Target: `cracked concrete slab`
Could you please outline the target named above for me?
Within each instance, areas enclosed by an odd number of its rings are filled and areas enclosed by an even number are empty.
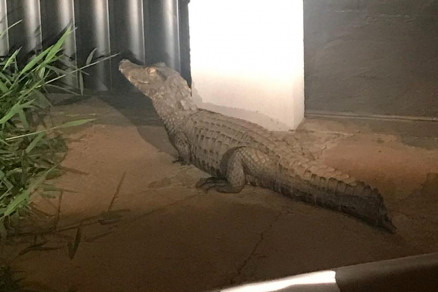
[[[300,147],[310,155],[372,184],[380,188],[399,230],[393,235],[372,228],[349,216],[297,202],[270,191],[249,186],[238,194],[205,193],[194,188],[196,181],[205,174],[193,167],[173,163],[175,152],[168,142],[164,129],[147,100],[141,97],[104,96],[99,98],[93,97],[73,102],[65,101],[57,107],[54,119],[59,121],[81,117],[97,117],[96,122],[73,129],[65,129],[69,139],[69,152],[63,164],[69,171],[57,180],[58,185],[67,189],[60,199],[37,199],[33,202],[53,220],[60,210],[57,231],[14,237],[3,248],[1,257],[17,268],[26,272],[26,278],[43,291],[202,291],[251,281],[275,278],[347,265],[438,251],[438,229],[436,213],[436,177],[438,162],[438,147],[406,144],[402,137],[410,136],[416,132],[401,132],[397,127],[341,121],[311,119],[306,121],[295,134],[277,133],[293,147]]]

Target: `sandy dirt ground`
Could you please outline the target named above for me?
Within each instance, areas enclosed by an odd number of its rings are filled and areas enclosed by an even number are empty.
[[[296,133],[280,133],[289,144],[301,143],[315,158],[368,182],[381,190],[398,230],[394,235],[375,229],[349,216],[294,201],[268,190],[248,186],[239,194],[204,193],[194,187],[197,180],[207,175],[195,168],[174,163],[175,153],[157,116],[146,99],[135,95],[84,98],[80,100],[65,100],[56,107],[55,120],[62,121],[86,117],[96,118],[95,122],[67,131],[69,151],[63,165],[69,171],[55,181],[58,186],[64,188],[62,195],[52,199],[35,198],[35,205],[47,214],[57,231],[14,237],[2,248],[2,258],[24,274],[29,285],[44,291],[203,291],[250,281],[268,279],[354,264],[438,251],[438,125],[432,123],[351,121],[308,119]]]

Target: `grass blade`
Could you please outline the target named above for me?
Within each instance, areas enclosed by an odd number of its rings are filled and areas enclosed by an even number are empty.
[[[79,126],[95,120],[97,119],[81,119],[83,120],[78,120],[67,122],[61,125],[50,128],[47,129],[25,134],[12,137],[6,139],[4,140],[9,141],[31,136],[36,135],[41,133],[45,133],[53,130],[62,128],[73,127]]]
[[[5,71],[11,64],[16,62],[16,58],[19,53],[21,49],[19,49],[15,51],[8,59],[3,67],[2,71]]]
[[[10,120],[11,118],[20,113],[24,109],[31,107],[31,106],[34,101],[32,100],[24,104],[20,104],[18,103],[14,105],[13,106],[1,120],[0,118],[0,125],[4,124]]]
[[[20,194],[16,195],[14,199],[10,202],[3,214],[0,214],[2,217],[6,217],[10,215],[14,212],[23,204],[29,200],[30,196],[30,190],[28,189],[23,191]]]
[[[71,260],[75,257],[76,254],[80,243],[82,238],[82,234],[81,227],[80,225],[77,229],[74,241],[73,243],[69,243],[68,246],[69,252],[69,256]]]
[[[97,51],[97,48],[94,48],[87,57],[85,64],[86,65],[92,64],[91,63],[92,59],[93,61],[94,56]]]
[[[68,35],[70,35],[71,31],[70,27],[68,27],[61,37],[58,40],[50,49],[48,53],[46,58],[46,62],[50,63],[52,59],[60,52],[65,41]]]
[[[49,48],[48,48],[39,54],[35,57],[29,62],[26,65],[21,71],[19,75],[20,76],[24,75],[27,72],[36,66],[37,63],[39,62],[50,52],[51,48],[50,46]]]
[[[37,145],[46,135],[45,133],[39,133],[32,141],[27,147],[25,150],[26,153],[30,153]]]

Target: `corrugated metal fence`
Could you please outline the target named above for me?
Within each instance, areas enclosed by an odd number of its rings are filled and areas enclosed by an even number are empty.
[[[126,83],[117,71],[118,62],[122,58],[128,58],[144,64],[149,64],[163,61],[172,67],[182,72],[186,79],[190,79],[188,32],[188,0],[0,0],[0,31],[5,31],[10,26],[22,19],[21,23],[13,27],[0,41],[0,54],[4,56],[16,48],[22,47],[22,54],[35,50],[39,50],[55,41],[60,34],[70,25],[77,28],[65,43],[65,53],[76,61],[78,65],[84,64],[87,57],[93,49],[96,49],[96,57],[120,53],[116,58],[101,63],[89,70],[90,75],[85,78],[85,88],[101,91],[114,90],[121,90],[125,88]]]

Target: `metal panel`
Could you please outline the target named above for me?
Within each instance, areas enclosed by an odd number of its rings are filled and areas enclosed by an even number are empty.
[[[23,21],[10,30],[0,41],[0,54],[4,55],[18,48],[22,47],[21,58],[55,42],[68,26],[77,28],[66,41],[64,48],[65,54],[79,66],[84,65],[90,53],[96,48],[95,58],[106,56],[116,53],[120,53],[117,58],[99,64],[87,70],[89,74],[85,79],[85,87],[93,90],[104,91],[112,89],[125,89],[126,82],[120,75],[117,69],[118,61],[122,58],[128,58],[140,63],[148,64],[158,62],[164,62],[178,70],[181,68],[180,55],[180,38],[179,27],[182,22],[179,19],[179,3],[183,2],[186,7],[188,0],[13,0],[0,0],[0,31],[6,31],[7,27],[18,21]],[[77,85],[77,81],[73,77],[65,80],[71,85]],[[188,64],[184,64],[183,69],[185,77],[190,75],[184,68],[189,68]],[[187,41],[184,45],[184,54],[188,54]],[[187,15],[183,13],[185,24]]]
[[[74,29],[75,25],[74,2],[73,0],[41,0],[42,24],[42,28],[43,44],[49,45],[56,41],[57,38],[69,27]],[[75,33],[72,33],[69,38],[66,39],[64,46],[64,53],[70,57],[74,57],[76,52],[76,44]]]
[[[146,53],[145,18],[145,11],[144,2],[141,0],[124,0],[126,1],[110,0],[111,38],[111,47],[112,51],[121,54],[112,61],[112,72],[117,72],[119,61],[123,58],[128,58],[133,61],[144,64],[146,61]],[[113,90],[132,89],[132,87],[121,74],[113,74]]]
[[[152,57],[151,55],[152,62],[164,62],[169,66],[179,71],[180,69],[180,53],[179,30],[179,21],[178,0],[164,0],[160,1],[149,1],[150,19],[150,33],[151,41],[155,44],[152,48]]]
[[[191,61],[190,54],[190,39],[189,16],[189,7],[188,7],[190,0],[179,0],[179,30],[180,54],[179,52],[180,58],[180,70],[182,77],[187,80],[190,87],[191,85],[191,72],[190,59]]]
[[[112,40],[112,45],[137,62],[145,62],[145,55],[146,57],[145,46],[144,19],[143,2],[142,0],[126,0],[122,2],[117,0],[113,2],[112,13],[114,14],[113,31],[114,40]]]
[[[0,40],[0,56],[4,56],[8,53],[9,49],[9,44],[7,28],[8,27],[7,6],[7,1],[5,0],[0,0],[0,32],[2,36]]]
[[[23,10],[21,5],[21,1],[13,0],[6,0],[7,12],[7,25],[10,26],[19,21],[23,21]],[[26,40],[25,39],[24,27],[22,23],[17,25],[10,29],[8,33],[9,45],[9,50],[15,50],[23,46]]]
[[[74,30],[75,26],[74,0],[41,0],[41,11],[42,27],[43,45],[45,46],[53,44],[58,38],[69,27]],[[64,45],[64,53],[66,56],[66,61],[70,62],[72,65],[76,65],[76,41],[75,32],[72,32],[66,39]],[[62,80],[71,87],[76,87],[78,84],[77,74],[70,73],[72,74],[67,76]]]
[[[94,57],[107,56],[111,54],[110,41],[108,0],[76,0],[76,22],[78,26],[77,34],[78,52],[77,56],[79,64],[83,65],[91,52],[96,49]],[[111,78],[110,61],[106,61],[93,66],[85,71],[90,74],[85,79],[85,86],[90,89],[101,91],[105,91],[111,89]]]
[[[21,54],[22,56],[31,52],[41,49],[42,44],[40,2],[39,0],[8,0],[6,3],[8,13],[7,16],[7,27],[21,20],[22,23],[10,29],[8,34],[10,47],[8,49],[16,49],[21,48]]]
[[[23,12],[23,22],[25,37],[24,49],[27,53],[33,50],[40,50],[42,45],[41,20],[40,0],[20,0],[22,6]]]

